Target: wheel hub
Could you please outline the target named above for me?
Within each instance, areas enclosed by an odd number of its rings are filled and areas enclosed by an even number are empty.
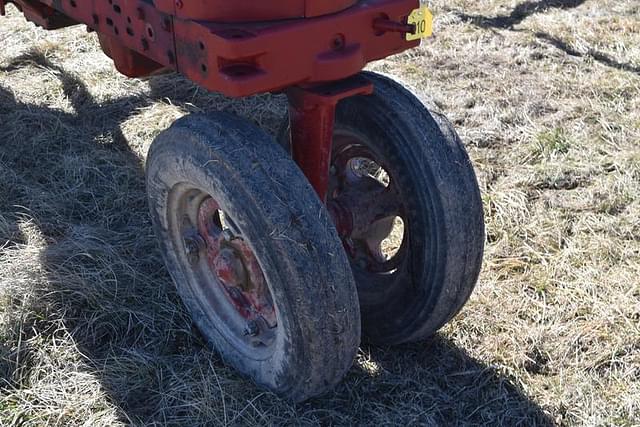
[[[384,249],[382,243],[393,235],[399,218],[404,226],[405,209],[397,182],[390,176],[377,156],[367,147],[366,142],[354,135],[336,132],[333,144],[332,163],[330,171],[330,181],[327,205],[347,253],[355,265],[370,273],[389,273],[396,269],[405,255],[406,239],[407,230],[403,228],[401,241],[393,255]],[[376,174],[386,174],[386,182],[380,178]]]
[[[217,284],[226,296],[228,301],[243,318],[247,320],[247,329],[251,331],[245,335],[257,336],[256,329],[262,325],[267,328],[273,328],[277,326],[275,308],[265,279],[256,257],[248,244],[237,231],[230,227],[225,229],[219,203],[209,196],[200,204],[197,214],[197,231],[190,230],[191,235],[185,238],[185,248],[189,257],[194,258],[189,253],[196,245],[198,253],[206,254],[206,263]]]

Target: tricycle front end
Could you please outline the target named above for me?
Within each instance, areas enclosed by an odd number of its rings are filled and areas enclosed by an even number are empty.
[[[0,13],[10,1],[30,20],[48,30],[82,23],[97,34],[100,45],[121,73],[134,78],[174,70],[205,88],[234,98],[268,92],[287,94],[289,113],[275,139],[248,121],[224,112],[185,116],[155,138],[147,157],[147,187],[151,216],[166,265],[187,310],[210,344],[232,365],[260,385],[284,397],[298,401],[318,395],[338,383],[351,366],[362,337],[374,343],[393,344],[423,339],[433,334],[462,308],[477,282],[482,258],[484,233],[481,198],[472,165],[450,121],[431,111],[396,79],[363,70],[367,63],[419,46],[420,39],[431,34],[431,12],[416,0],[282,0],[269,2],[213,0],[0,0]]]

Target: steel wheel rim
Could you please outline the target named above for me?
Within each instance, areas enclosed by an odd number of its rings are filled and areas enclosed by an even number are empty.
[[[277,308],[265,276],[251,246],[222,205],[212,195],[192,184],[181,183],[173,186],[168,195],[168,223],[171,247],[178,260],[184,279],[183,288],[190,303],[195,304],[199,313],[236,349],[251,359],[264,360],[272,354],[281,332],[278,322]],[[227,267],[231,267],[231,274],[227,275]],[[266,304],[256,304],[256,295],[259,301]]]
[[[410,231],[406,206],[403,200],[398,178],[388,166],[382,155],[378,154],[365,137],[355,131],[344,129],[336,129],[334,133],[328,197],[328,206],[334,217],[337,229],[355,273],[360,277],[365,276],[372,283],[387,282],[400,273],[408,266],[410,251]],[[363,214],[358,209],[366,208],[371,204],[354,202],[348,199],[356,197],[372,197],[381,196],[392,210],[386,217],[383,215],[377,222],[387,222],[379,227],[370,241],[363,246],[361,237],[354,239],[352,231],[353,223],[345,227],[345,222],[358,221],[357,217]],[[377,246],[394,232],[395,226],[389,223],[392,217],[401,219],[403,230],[401,240],[395,252],[385,260],[372,253],[372,246]],[[387,185],[375,177],[358,173],[354,170],[353,159],[367,159],[382,169],[388,178]],[[357,187],[372,190],[371,194],[357,194]],[[369,252],[364,258],[363,250]],[[349,191],[349,186],[355,187]],[[363,185],[364,180],[369,181]]]

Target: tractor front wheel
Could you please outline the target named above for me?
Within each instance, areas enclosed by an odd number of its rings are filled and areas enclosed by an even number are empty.
[[[226,113],[218,113],[212,116],[194,115],[182,118],[156,138],[147,157],[147,187],[152,219],[166,264],[184,304],[204,336],[227,362],[262,386],[292,400],[300,401],[324,392],[340,381],[353,362],[360,340],[360,323],[357,293],[350,267],[328,214],[304,176],[285,152],[262,131],[244,120]]]
[[[394,79],[366,71],[362,75],[374,84],[374,94],[357,96],[343,100],[337,105],[331,157],[327,203],[351,264],[359,295],[364,335],[372,342],[380,344],[394,344],[426,338],[434,333],[457,313],[468,299],[475,285],[481,266],[484,241],[483,212],[481,198],[473,168],[463,145],[449,121],[442,115],[431,111],[415,96]],[[287,150],[290,144],[288,127],[284,125],[278,140]]]

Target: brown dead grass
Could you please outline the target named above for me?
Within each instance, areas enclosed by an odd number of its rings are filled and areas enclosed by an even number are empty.
[[[363,348],[348,377],[331,395],[293,406],[255,388],[227,367],[204,344],[182,308],[159,257],[147,214],[142,165],[150,140],[176,118],[190,111],[222,109],[236,111],[274,132],[286,110],[282,98],[263,96],[237,101],[206,93],[174,75],[143,81],[120,77],[97,47],[94,36],[79,28],[47,33],[25,22],[12,7],[0,23],[0,330],[0,425],[66,425],[369,424],[640,425],[640,7],[636,0],[434,1],[436,36],[419,49],[371,66],[404,78],[455,122],[476,166],[485,202],[488,242],[480,285],[463,312],[433,340],[397,348]]]

